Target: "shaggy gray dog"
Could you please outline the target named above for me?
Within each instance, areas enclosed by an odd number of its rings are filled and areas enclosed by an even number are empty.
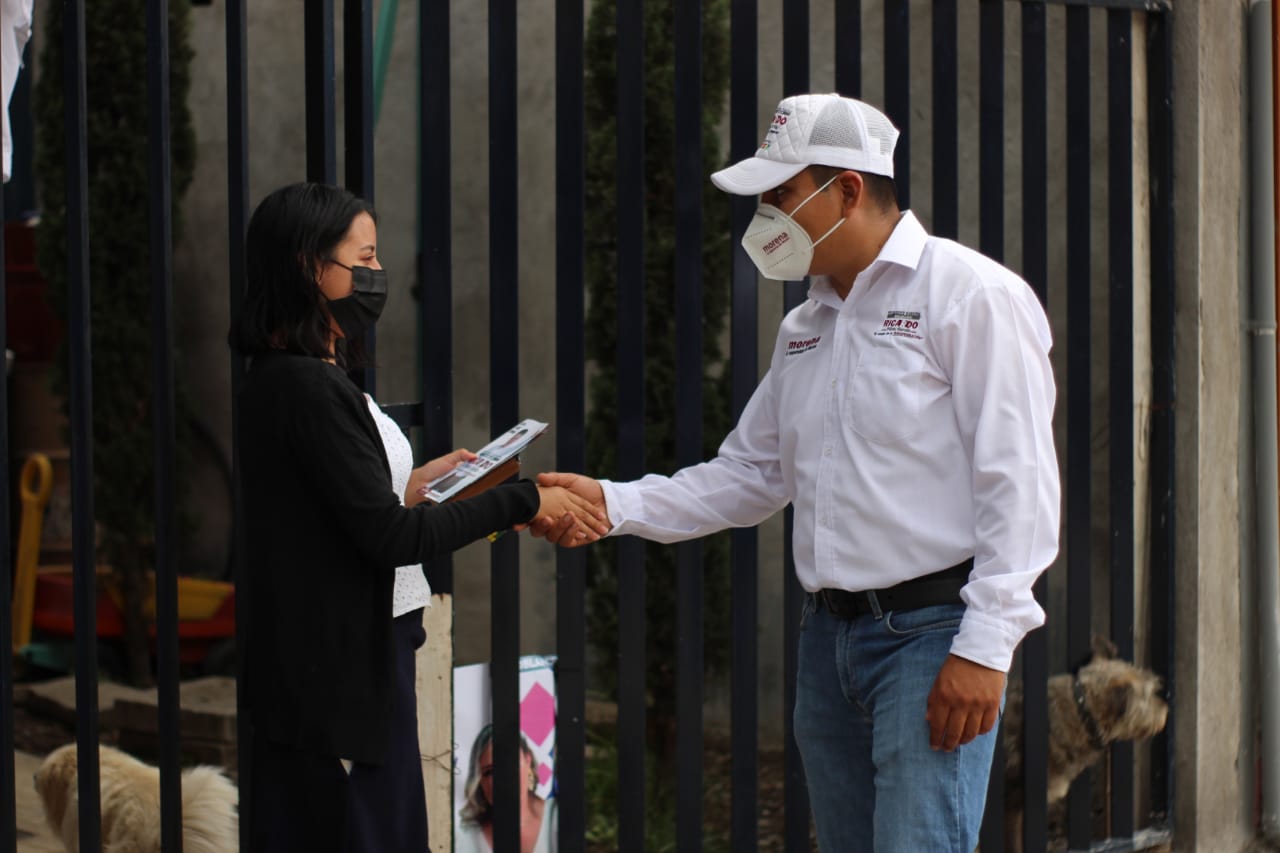
[[[1074,676],[1068,673],[1051,677],[1048,681],[1048,775],[1047,798],[1049,805],[1064,799],[1074,778],[1103,756],[1108,745],[1116,741],[1146,739],[1164,730],[1168,709],[1161,695],[1162,683],[1156,674],[1111,656],[1095,642],[1095,657]],[[1022,749],[1023,695],[1021,683],[1010,686],[1006,701],[1003,735],[1006,758],[1005,774],[1006,850],[1020,851],[1025,794]]]

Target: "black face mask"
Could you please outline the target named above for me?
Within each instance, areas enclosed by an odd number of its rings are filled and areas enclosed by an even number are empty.
[[[387,275],[384,270],[363,266],[347,266],[338,262],[332,262],[352,272],[353,290],[348,296],[328,301],[329,312],[345,336],[352,337],[359,335],[368,327],[374,325],[382,312],[387,296]]]

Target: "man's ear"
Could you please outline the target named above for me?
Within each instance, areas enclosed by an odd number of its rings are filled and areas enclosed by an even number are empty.
[[[846,170],[837,177],[836,183],[840,188],[842,196],[842,212],[847,215],[862,202],[865,197],[865,182],[862,175],[853,170]]]

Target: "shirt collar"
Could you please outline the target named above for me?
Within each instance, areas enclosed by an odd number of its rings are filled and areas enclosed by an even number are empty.
[[[809,289],[807,295],[810,300],[840,310],[844,301],[835,290],[827,275],[811,276]]]
[[[917,268],[929,235],[910,210],[903,212],[894,229],[873,263],[886,262],[895,263],[913,270]]]
[[[913,270],[917,268],[929,235],[910,210],[903,212],[897,224],[877,256],[868,269],[882,262],[894,263]],[[807,295],[813,301],[839,309],[844,302],[836,291],[827,275],[811,277],[811,285]]]

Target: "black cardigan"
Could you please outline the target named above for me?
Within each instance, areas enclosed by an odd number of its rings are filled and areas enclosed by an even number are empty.
[[[380,763],[387,747],[385,723],[391,708],[393,655],[391,639],[393,586],[396,567],[432,560],[488,534],[531,519],[540,503],[535,486],[526,481],[496,487],[466,501],[405,509],[394,492],[385,451],[363,395],[340,369],[322,360],[283,352],[256,355],[239,397],[239,440],[249,596],[237,603],[249,626],[245,671],[246,698],[254,731],[279,744],[368,763]]]

